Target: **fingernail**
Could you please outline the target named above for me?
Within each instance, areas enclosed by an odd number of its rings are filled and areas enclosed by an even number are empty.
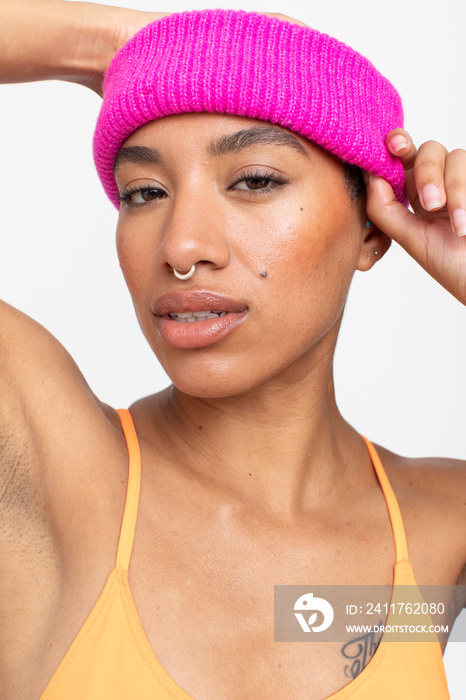
[[[466,211],[462,209],[457,209],[452,212],[452,219],[454,228],[457,236],[459,237],[466,236]]]
[[[441,197],[441,193],[438,187],[432,184],[429,184],[424,187],[422,191],[422,198],[424,203],[424,207],[428,212],[436,208],[440,208],[443,204]]]
[[[404,136],[400,134],[398,134],[391,139],[390,143],[391,149],[395,152],[397,152],[405,148],[409,148],[408,142]]]

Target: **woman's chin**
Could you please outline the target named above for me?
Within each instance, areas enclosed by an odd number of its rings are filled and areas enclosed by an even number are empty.
[[[206,377],[201,377],[190,380],[185,378],[171,377],[173,385],[180,391],[194,397],[206,399],[219,399],[233,397],[245,393],[256,386],[256,382],[235,381],[225,378],[224,380],[215,378],[209,379]]]
[[[209,399],[222,399],[246,394],[260,386],[265,385],[275,371],[268,373],[264,371],[257,365],[246,368],[235,363],[225,363],[213,361],[190,367],[185,364],[183,368],[164,367],[173,385],[180,391],[194,397]]]

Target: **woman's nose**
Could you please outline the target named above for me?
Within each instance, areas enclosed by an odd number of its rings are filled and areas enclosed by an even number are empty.
[[[189,271],[194,264],[203,263],[215,269],[222,268],[228,264],[230,253],[227,239],[225,221],[219,203],[215,201],[215,195],[208,199],[197,192],[190,195],[185,192],[178,195],[174,202],[165,225],[165,229],[161,243],[161,257],[165,267],[183,272]]]

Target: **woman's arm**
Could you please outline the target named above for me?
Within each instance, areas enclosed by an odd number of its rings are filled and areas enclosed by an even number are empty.
[[[80,83],[89,87],[97,92],[101,90],[103,75],[115,52],[140,28],[165,15],[83,2],[67,2],[63,0],[0,0],[0,82],[9,83],[56,79]],[[3,409],[7,401],[14,401],[26,371],[24,363],[19,360],[23,344],[30,348],[32,355],[39,352],[42,341],[48,349],[45,355],[59,356],[62,350],[58,342],[52,342],[45,331],[11,307],[0,303],[0,385]],[[29,383],[40,382],[40,362],[31,362]],[[6,414],[3,410],[0,420],[0,442]],[[70,373],[75,371],[70,363]],[[21,327],[21,333],[15,331]]]
[[[67,2],[63,0],[0,0],[0,82],[10,83],[57,79],[80,83],[100,93],[104,72],[116,51],[140,28],[165,15],[83,2]],[[0,390],[2,409],[0,417],[0,531],[5,502],[5,488],[13,483],[2,478],[15,464],[16,447],[5,449],[7,435],[14,435],[20,445],[28,428],[17,418],[25,412],[29,420],[32,414],[40,414],[42,397],[34,407],[35,392],[44,386],[69,387],[69,391],[79,393],[84,381],[77,367],[58,341],[37,323],[7,304],[0,302]],[[53,183],[46,184],[48,203],[53,204]],[[5,210],[9,195],[4,194],[1,199]],[[2,231],[11,236],[16,227],[17,220],[15,226]],[[25,256],[30,255],[30,248],[25,243]],[[21,213],[17,210],[16,219],[21,220]],[[6,165],[2,172],[10,173]]]
[[[22,575],[27,557],[17,543],[28,532],[32,542],[39,531],[44,540],[36,540],[50,545],[51,530],[46,501],[44,478],[55,448],[43,442],[54,436],[59,446],[62,433],[58,411],[65,415],[71,407],[82,406],[81,415],[92,414],[93,406],[101,406],[86,384],[77,366],[59,342],[39,324],[6,303],[0,302],[0,562],[8,562],[7,570],[0,565],[0,619],[6,606],[5,588],[18,589],[18,583],[11,583],[18,572]],[[161,15],[80,2],[65,2],[61,0],[0,0],[0,82],[9,83],[56,79],[82,83],[99,93],[104,72],[115,52],[140,28]],[[53,184],[49,179],[45,185],[35,180],[35,188],[43,188],[50,215],[54,205]],[[16,209],[14,226],[3,226],[4,239],[14,235],[15,227],[22,228],[22,210]],[[24,227],[31,239],[37,236],[40,226]],[[24,243],[24,262],[33,254],[27,238]],[[5,163],[2,171],[9,183],[12,179],[10,167]],[[7,194],[2,192],[3,214],[11,202]],[[0,644],[0,677],[2,673],[2,649]],[[28,125],[24,130],[24,140],[28,138]],[[18,269],[23,270],[21,257],[18,261]],[[28,112],[28,120],[33,124],[34,118]],[[48,261],[48,256],[44,251],[44,266]],[[25,171],[31,168],[26,158]],[[23,284],[29,284],[26,273]],[[4,139],[11,139],[11,132]]]
[[[1,0],[0,31],[0,82],[9,83],[56,79],[83,84],[100,94],[103,75],[114,54],[141,28],[150,22],[163,17],[167,13],[152,13],[85,2],[67,2],[63,0]]]

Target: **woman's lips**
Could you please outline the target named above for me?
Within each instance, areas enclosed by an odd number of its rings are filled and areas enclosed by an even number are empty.
[[[217,342],[229,334],[247,317],[248,307],[244,302],[227,297],[205,290],[193,290],[184,292],[178,291],[164,294],[156,300],[152,306],[159,332],[163,340],[169,345],[177,348],[190,349],[208,346]],[[199,312],[198,320],[189,320],[190,314]],[[181,320],[175,320],[178,313],[182,314]],[[201,318],[208,312],[209,317]],[[222,314],[213,317],[212,314]]]
[[[206,290],[192,290],[188,291],[175,291],[166,293],[157,298],[152,305],[152,311],[157,316],[165,316],[170,313],[196,311],[213,311],[219,313],[223,311],[230,312],[241,312],[247,309],[247,305],[243,301],[234,299]]]
[[[200,320],[193,322],[181,322],[174,319],[169,316],[157,317],[157,323],[159,332],[163,340],[171,347],[189,349],[203,347],[216,343],[227,335],[243,321],[247,315],[247,310],[240,312],[229,312],[222,316]]]

